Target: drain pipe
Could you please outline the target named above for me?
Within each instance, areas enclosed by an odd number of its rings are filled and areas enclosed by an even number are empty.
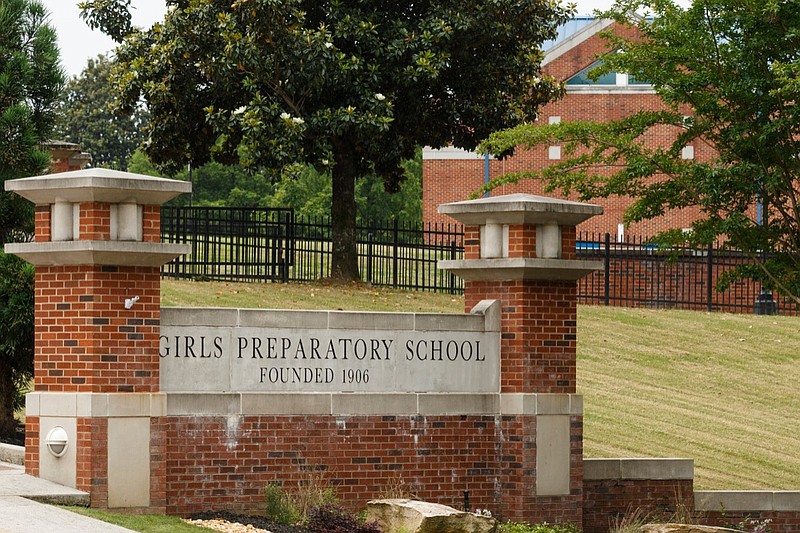
[[[484,181],[485,185],[488,185],[490,180],[490,156],[488,153],[485,155],[484,172]],[[485,197],[487,198],[491,195],[487,188],[487,190],[485,193]]]

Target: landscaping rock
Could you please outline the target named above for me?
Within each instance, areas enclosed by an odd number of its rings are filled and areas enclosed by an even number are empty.
[[[737,530],[721,527],[697,525],[675,524],[647,524],[640,529],[640,533],[715,533],[736,532]]]
[[[410,533],[493,533],[497,531],[497,521],[493,518],[481,516],[465,512],[440,504],[404,499],[371,500],[367,505],[367,520],[376,522],[385,531],[406,531]]]

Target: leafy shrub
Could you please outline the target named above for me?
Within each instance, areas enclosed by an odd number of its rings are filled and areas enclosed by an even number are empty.
[[[286,489],[280,485],[274,484],[267,485],[264,490],[265,494],[265,514],[276,522],[286,525],[304,524],[313,509],[323,506],[336,503],[337,499],[334,488],[329,485],[324,473],[319,471],[310,471],[293,487]]]
[[[346,511],[341,507],[336,505],[328,504],[314,509],[310,514],[307,522],[304,526],[312,533],[383,533],[376,523],[372,522],[365,522],[354,515]]]
[[[293,525],[297,523],[301,520],[302,516],[287,493],[279,485],[271,484],[266,486],[264,490],[265,498],[265,512],[266,516],[278,523],[286,525]]]
[[[335,490],[330,484],[327,477],[327,473],[323,470],[312,470],[305,473],[303,478],[299,481],[295,487],[288,491],[288,496],[294,506],[300,514],[303,521],[309,516],[313,509],[324,506],[337,503],[338,499],[336,495]]]
[[[525,522],[508,522],[500,525],[499,530],[500,533],[579,533],[579,531],[573,524],[550,524],[544,523],[531,525]]]

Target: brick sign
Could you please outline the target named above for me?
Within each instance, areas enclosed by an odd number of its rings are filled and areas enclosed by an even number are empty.
[[[337,327],[307,327],[327,320],[329,312],[305,312],[290,316],[299,319],[290,326],[275,327],[243,325],[238,317],[235,324],[215,326],[212,312],[204,311],[203,325],[178,316],[190,309],[167,314],[162,323],[159,352],[160,358],[162,391],[247,392],[499,392],[499,354],[500,332],[487,330],[483,315],[429,315],[397,313],[348,313],[337,315]],[[258,321],[270,323],[278,311],[248,311],[248,320],[260,313]],[[231,310],[221,310],[223,323]],[[374,328],[364,329],[364,318]]]

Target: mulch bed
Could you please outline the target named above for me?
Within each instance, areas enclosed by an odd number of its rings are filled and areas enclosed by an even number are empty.
[[[221,519],[230,522],[237,522],[244,525],[251,525],[256,528],[268,530],[273,533],[309,533],[308,529],[297,526],[289,526],[273,522],[262,516],[240,514],[230,511],[223,511],[209,511],[192,514],[189,518],[196,520],[202,520]]]

